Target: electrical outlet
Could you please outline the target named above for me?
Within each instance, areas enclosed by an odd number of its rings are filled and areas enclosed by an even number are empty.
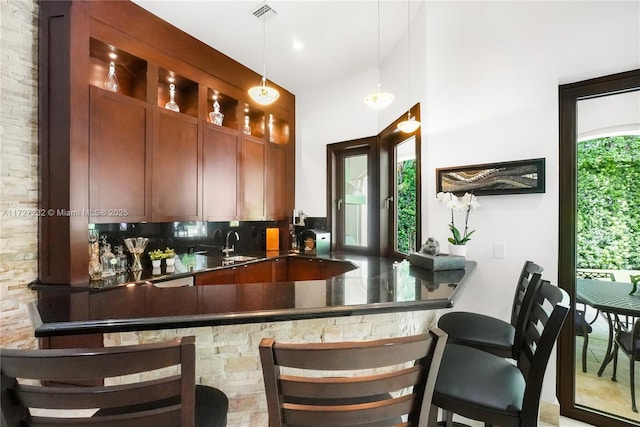
[[[494,243],[493,256],[496,259],[505,259],[505,252],[506,252],[504,243]]]

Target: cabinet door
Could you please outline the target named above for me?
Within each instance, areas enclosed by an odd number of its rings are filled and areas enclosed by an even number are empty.
[[[316,259],[310,258],[299,258],[293,257],[287,261],[287,278],[289,281],[306,280],[311,280],[320,279],[320,273],[319,266]]]
[[[237,133],[210,125],[205,125],[203,152],[203,197],[204,221],[228,220],[237,218],[237,169],[238,147],[238,137]]]
[[[273,282],[283,282],[287,281],[287,260],[286,256],[281,258],[277,258],[272,261]]]
[[[236,284],[262,283],[270,283],[272,280],[272,262],[268,260],[266,261],[240,265],[236,272]]]
[[[329,260],[320,258],[304,258],[290,257],[287,261],[287,280],[291,281],[300,280],[322,280],[327,279],[357,268],[349,262]]]
[[[150,212],[146,162],[147,154],[147,108],[144,102],[110,92],[94,87],[90,87],[90,158],[89,162],[90,190],[89,195],[90,221],[95,223],[138,222],[148,220]]]
[[[241,219],[250,220],[260,220],[265,218],[265,145],[264,141],[246,136],[243,136],[241,146],[240,185],[240,199],[241,201],[239,214]]]
[[[286,146],[282,146],[275,144],[269,144],[267,152],[266,174],[267,176],[266,186],[267,202],[267,218],[273,220],[279,220],[286,219],[290,213],[289,207],[287,201],[286,187],[287,183],[287,153]]]
[[[199,155],[201,151],[198,120],[192,117],[156,107],[154,115],[154,127],[152,165],[152,220],[157,222],[176,221],[196,221],[201,219],[201,178],[199,168]]]
[[[217,270],[207,271],[209,272],[200,273],[195,276],[195,286],[206,285],[213,285],[230,284],[234,284],[236,279],[236,267],[230,267]]]

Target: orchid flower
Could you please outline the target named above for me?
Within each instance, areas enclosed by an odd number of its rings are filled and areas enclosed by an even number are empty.
[[[451,244],[458,245],[464,245],[470,240],[470,236],[476,231],[474,230],[469,231],[468,226],[469,214],[472,209],[476,209],[481,206],[478,201],[476,196],[467,192],[463,197],[459,198],[452,193],[446,192],[439,192],[436,197],[444,205],[451,210],[451,223],[449,224],[449,228],[453,236],[447,239]],[[462,233],[456,228],[455,223],[454,211],[461,211],[465,212],[464,232]]]

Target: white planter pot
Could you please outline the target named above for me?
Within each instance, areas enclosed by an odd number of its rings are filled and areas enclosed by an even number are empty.
[[[459,245],[449,244],[449,253],[450,255],[454,255],[466,257],[467,247],[466,245]]]
[[[166,265],[169,266],[173,266],[175,262],[175,258],[166,258]]]
[[[159,259],[157,260],[152,260],[152,267],[155,268],[160,268],[161,266],[161,260]]]

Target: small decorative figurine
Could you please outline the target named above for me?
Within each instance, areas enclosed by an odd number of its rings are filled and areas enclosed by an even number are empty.
[[[432,237],[429,237],[423,246],[421,247],[420,252],[426,254],[437,256],[440,254],[439,242]]]

